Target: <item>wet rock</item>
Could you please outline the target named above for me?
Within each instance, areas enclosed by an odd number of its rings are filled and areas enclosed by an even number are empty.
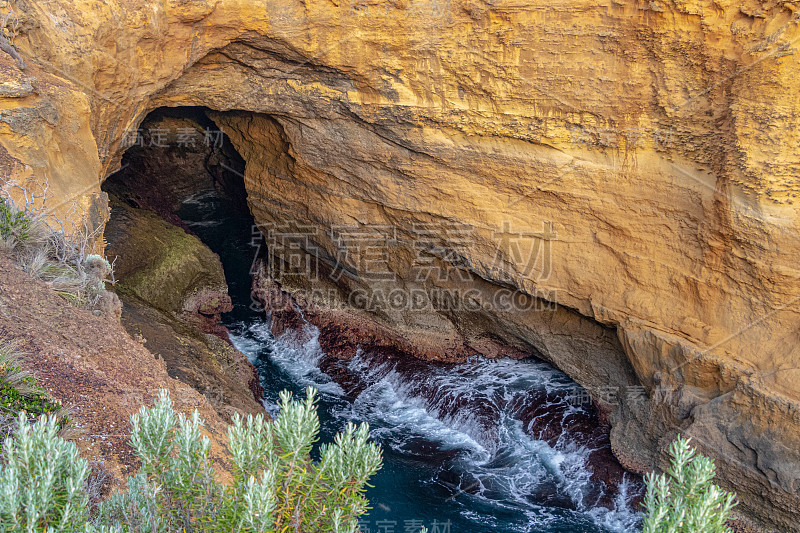
[[[348,317],[345,311],[332,312],[314,307],[308,308],[280,289],[280,285],[266,277],[262,268],[254,278],[253,292],[268,309],[273,334],[281,335],[289,331],[302,332],[306,324],[314,324],[320,333],[318,339],[323,352],[320,368],[342,388],[352,402],[368,387],[379,381],[391,371],[403,378],[407,393],[430,402],[439,417],[448,418],[468,413],[472,422],[481,426],[484,436],[493,435],[498,421],[497,406],[445,393],[428,379],[437,367],[448,367],[455,361],[463,362],[465,358],[453,357],[450,363],[442,362],[443,356],[435,356],[433,361],[426,361],[426,353],[413,349],[399,336],[367,321],[364,317]],[[564,393],[549,393],[544,389],[535,389],[520,397],[515,397],[508,407],[521,422],[527,434],[554,447],[566,441],[589,450],[587,465],[592,482],[585,497],[587,501],[610,509],[614,509],[625,475],[630,483],[634,507],[641,502],[641,478],[634,473],[626,472],[612,452],[608,424],[604,421],[595,405],[574,405],[571,397]],[[576,504],[553,484],[543,483],[531,497],[533,501],[553,506],[574,509]],[[442,471],[439,475],[440,482],[455,491],[475,489],[475,483],[462,480],[457,473]],[[369,372],[354,371],[347,362],[356,355]],[[504,347],[494,340],[498,347],[494,355],[507,351],[519,355],[519,350],[513,347]],[[420,451],[435,458],[440,451],[434,448]],[[432,445],[421,441],[419,445],[423,447]]]
[[[221,313],[230,311],[232,306],[219,257],[204,245],[196,236],[188,234],[182,229],[168,223],[152,212],[134,208],[115,198],[111,203],[113,215],[106,228],[107,256],[115,262],[115,275],[118,280],[117,287],[120,292],[129,292],[160,310],[182,316],[205,331],[227,338],[227,334],[217,327]]]
[[[112,198],[112,217],[106,228],[107,254],[115,263],[116,290],[122,301],[122,323],[131,335],[137,336],[146,342],[148,348],[164,362],[169,375],[189,385],[206,397],[224,420],[230,421],[234,413],[264,413],[259,401],[263,394],[256,371],[244,355],[230,345],[227,329],[220,324],[220,315],[233,309],[219,258],[195,236],[165,221],[153,212],[135,208],[116,198]]]

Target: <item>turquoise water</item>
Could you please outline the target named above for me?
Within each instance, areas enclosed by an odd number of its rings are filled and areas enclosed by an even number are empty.
[[[364,533],[415,533],[424,524],[431,533],[547,532],[617,532],[637,530],[639,517],[628,502],[641,488],[640,482],[624,480],[606,500],[606,507],[597,504],[609,489],[591,479],[587,462],[592,447],[565,433],[549,441],[534,439],[531,405],[556,413],[555,424],[586,414],[565,400],[575,385],[566,375],[544,363],[532,359],[520,361],[475,359],[458,365],[415,364],[412,369],[388,362],[378,353],[361,353],[337,370],[359,383],[359,394],[344,389],[320,369],[324,359],[314,326],[276,338],[270,333],[267,316],[251,308],[249,273],[254,251],[250,245],[251,219],[248,213],[239,213],[209,190],[186,199],[178,216],[222,258],[235,310],[224,317],[234,343],[257,367],[265,393],[263,404],[274,415],[279,391],[287,389],[299,394],[310,384],[320,390],[319,408],[323,441],[329,441],[349,420],[370,423],[372,437],[383,445],[385,466],[373,479],[368,495],[373,507],[361,528]]]

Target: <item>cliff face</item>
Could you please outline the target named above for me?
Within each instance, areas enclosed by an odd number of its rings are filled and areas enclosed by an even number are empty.
[[[343,228],[391,229],[389,253],[370,264],[351,260],[333,299],[361,290],[446,286],[450,281],[418,276],[422,249],[425,264],[468,273],[490,299],[500,287],[558,305],[522,312],[490,306],[483,311],[372,309],[374,315],[406,336],[443,349],[462,346],[481,351],[492,334],[515,346],[534,348],[588,387],[615,425],[611,436],[621,460],[635,469],[663,465],[663,447],[678,431],[693,436],[699,448],[719,461],[721,483],[739,491],[745,511],[781,531],[797,527],[800,467],[799,272],[791,259],[800,247],[797,191],[800,186],[800,84],[794,44],[800,36],[796,2],[517,2],[510,0],[291,1],[53,1],[45,4],[16,0],[20,34],[13,40],[28,66],[23,72],[12,57],[0,53],[0,170],[18,183],[47,184],[58,216],[101,227],[106,215],[100,183],[115,168],[143,116],[159,106],[202,105],[223,113],[211,114],[245,159],[250,208],[260,224],[292,222],[312,234],[303,249],[335,266],[341,253]],[[623,392],[644,387],[645,398]],[[390,278],[372,278],[375,268]]]

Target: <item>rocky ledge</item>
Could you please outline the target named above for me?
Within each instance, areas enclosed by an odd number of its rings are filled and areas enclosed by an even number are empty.
[[[263,392],[255,369],[246,356],[231,346],[226,328],[220,324],[220,314],[233,309],[219,258],[195,236],[165,221],[152,212],[132,207],[112,197],[112,217],[106,229],[107,253],[114,260],[119,281],[114,287],[123,304],[122,323],[129,334],[140,340],[164,365],[170,376],[183,382],[205,395],[223,419],[229,422],[234,412],[258,414],[264,412],[260,402]]]

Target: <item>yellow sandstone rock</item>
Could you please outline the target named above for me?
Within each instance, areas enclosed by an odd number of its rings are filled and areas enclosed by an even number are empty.
[[[205,105],[245,159],[250,208],[260,224],[290,219],[319,229],[319,249],[335,254],[334,226],[393,226],[401,237],[386,265],[400,286],[413,287],[414,231],[419,224],[457,223],[474,229],[459,261],[488,295],[499,284],[559,304],[555,310],[482,314],[476,326],[533,347],[589,388],[645,386],[647,405],[597,400],[610,414],[615,452],[632,469],[664,466],[664,445],[680,431],[718,461],[720,483],[739,492],[744,512],[769,527],[797,531],[800,475],[800,274],[794,258],[800,251],[797,193],[800,189],[800,86],[795,49],[800,33],[793,3],[746,0],[624,2],[481,0],[334,1],[178,0],[52,0],[11,2],[21,21],[14,43],[28,67],[0,52],[0,176],[32,189],[48,183],[49,205],[60,219],[102,228],[106,211],[100,183],[118,167],[127,136],[153,108]],[[397,312],[379,318],[403,331],[470,337],[467,317]],[[530,263],[530,251],[550,246],[551,263]],[[521,249],[503,246],[502,234],[526,238]],[[379,287],[356,272],[360,286]],[[442,231],[440,245],[456,246]]]

